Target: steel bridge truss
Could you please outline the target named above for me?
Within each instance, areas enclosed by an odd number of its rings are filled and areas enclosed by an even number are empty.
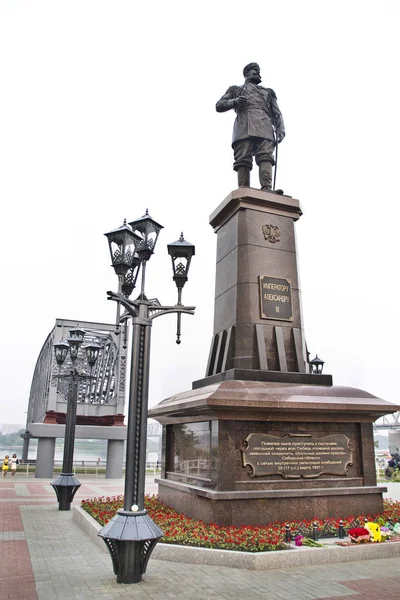
[[[392,414],[386,415],[380,418],[375,422],[373,426],[374,430],[379,430],[400,429],[400,411]]]

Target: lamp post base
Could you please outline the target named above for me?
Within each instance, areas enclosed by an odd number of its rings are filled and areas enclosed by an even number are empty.
[[[149,558],[158,540],[163,536],[163,532],[152,520],[146,510],[135,512],[120,510],[102,529],[98,534],[105,542],[112,558],[114,572],[117,577],[116,582],[126,584],[139,583],[146,570]]]
[[[51,484],[51,485],[55,491],[59,505],[59,510],[70,510],[71,504],[76,492],[81,485],[78,479],[71,473],[61,473]]]

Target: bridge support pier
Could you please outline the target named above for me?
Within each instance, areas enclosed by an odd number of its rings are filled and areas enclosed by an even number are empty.
[[[29,438],[24,438],[23,442],[22,459],[24,461],[26,461],[28,459],[29,447]]]
[[[32,436],[31,436],[30,432],[26,430],[23,434],[20,434],[20,436],[23,440],[23,444],[22,457],[21,457],[23,461],[27,461],[28,460],[29,448],[29,442]]]
[[[124,444],[124,440],[109,439],[107,445],[107,452],[106,475],[106,479],[121,478],[123,477],[123,462]]]
[[[56,438],[50,437],[42,437],[38,439],[36,467],[35,478],[53,478],[54,459],[55,451],[55,446]]]
[[[75,439],[96,439],[108,441],[107,455],[106,478],[122,478],[124,453],[124,442],[126,438],[126,426],[106,426],[84,425],[76,425],[75,434]],[[53,479],[54,460],[55,452],[55,443],[57,438],[65,438],[65,425],[61,424],[45,423],[28,423],[27,429],[31,437],[38,439],[37,466],[36,477]]]

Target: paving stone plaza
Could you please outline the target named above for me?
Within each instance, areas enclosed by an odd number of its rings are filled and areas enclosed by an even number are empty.
[[[158,600],[178,598],[182,600],[228,600],[234,598],[277,600],[296,600],[346,598],[357,600],[400,599],[400,559],[370,560],[305,567],[278,569],[266,572],[188,564],[152,559],[141,583],[128,585],[116,584],[109,554],[102,551],[72,520],[72,512],[60,512],[49,480],[37,480],[19,473],[13,481],[9,477],[0,480],[0,545],[1,551],[0,600],[102,599],[133,598],[140,600]],[[74,502],[77,506],[81,499],[102,495],[108,496],[123,493],[123,480],[88,479],[82,476],[82,484]],[[156,486],[150,479],[145,487],[149,493],[156,493]]]

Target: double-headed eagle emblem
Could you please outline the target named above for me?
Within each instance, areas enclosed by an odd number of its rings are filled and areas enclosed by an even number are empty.
[[[267,225],[263,225],[262,229],[264,236],[265,240],[266,240],[272,243],[275,243],[280,241],[280,237],[281,233],[278,227],[270,224],[265,224]]]

